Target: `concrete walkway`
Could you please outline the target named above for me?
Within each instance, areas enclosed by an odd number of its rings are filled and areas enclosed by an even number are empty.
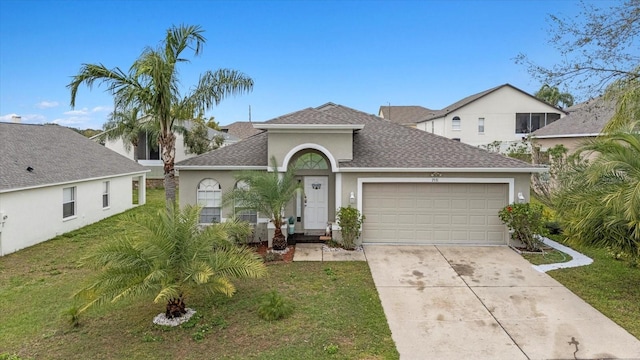
[[[543,236],[541,240],[543,243],[554,248],[555,249],[565,253],[572,257],[572,260],[567,262],[550,264],[537,265],[533,265],[533,268],[541,272],[545,272],[558,269],[576,267],[583,266],[591,264],[593,260],[585,255],[578,252],[570,248]]]
[[[323,250],[323,244],[318,243],[306,244],[302,243],[300,244],[296,244],[293,261],[366,261],[365,256],[363,251],[355,251],[337,250],[331,251]]]
[[[366,245],[364,251],[401,359],[600,359],[605,358],[640,359],[640,341],[550,277],[533,269],[527,261],[507,247],[401,246],[388,246]]]

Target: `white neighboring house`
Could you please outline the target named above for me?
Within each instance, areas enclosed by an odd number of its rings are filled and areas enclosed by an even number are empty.
[[[139,138],[137,152],[137,159],[138,163],[151,171],[146,178],[151,179],[164,179],[164,173],[163,162],[161,158],[161,150],[157,144],[149,144],[146,133],[141,133]],[[132,160],[135,160],[133,147],[127,150],[122,139],[117,140],[110,140],[105,142],[105,147],[118,153]],[[189,154],[184,143],[184,136],[175,131],[176,140],[175,145],[176,149],[175,154],[175,163],[195,156],[198,154]],[[208,133],[209,139],[213,141],[218,135],[224,139],[221,147],[237,142],[239,139],[232,135],[224,132],[208,129]],[[192,121],[186,121],[183,125],[188,131],[192,125]],[[91,137],[97,140],[103,133]]]
[[[0,123],[0,228],[0,257],[122,212],[133,207],[133,181],[145,185],[146,169],[85,137],[67,128],[55,125],[34,125],[10,123]],[[138,205],[144,204],[146,196],[145,186],[138,186]]]
[[[485,145],[498,141],[507,144],[519,141],[534,131],[547,125],[565,116],[565,112],[509,84],[505,84],[467,97],[452,104],[441,110],[436,110],[425,118],[417,119],[415,128],[475,146]]]

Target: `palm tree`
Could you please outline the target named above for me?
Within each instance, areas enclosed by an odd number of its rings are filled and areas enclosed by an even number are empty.
[[[574,99],[572,95],[568,93],[559,91],[558,87],[547,85],[549,84],[544,84],[535,94],[536,98],[543,100],[554,106],[558,107],[561,103],[563,108],[569,107],[574,104]]]
[[[129,151],[133,148],[134,161],[138,161],[138,151],[137,151],[140,133],[143,131],[142,124],[139,120],[139,109],[135,107],[130,106],[123,109],[116,109],[109,115],[109,119],[103,126],[104,131],[100,137],[100,140],[113,140],[122,139],[125,151]]]
[[[200,229],[198,224],[199,207],[187,206],[182,211],[177,207],[169,211],[160,211],[156,217],[149,216],[139,220],[131,216],[126,220],[132,227],[131,237],[123,238],[103,246],[93,255],[84,259],[84,263],[101,271],[95,281],[78,292],[75,296],[88,299],[88,303],[79,310],[83,311],[92,306],[136,296],[151,296],[154,303],[166,302],[166,314],[169,318],[178,317],[185,313],[184,299],[198,290],[208,294],[221,293],[231,296],[236,292],[231,278],[256,278],[265,275],[266,271],[264,264],[254,251],[248,248],[237,246],[230,238],[246,236],[251,230],[247,223],[235,222],[216,224]]]
[[[640,133],[636,130],[640,124],[636,122],[587,143],[579,150],[584,154],[594,152],[596,156],[590,163],[583,161],[573,165],[569,176],[564,176],[556,201],[558,211],[565,223],[565,232],[571,241],[592,244],[603,247],[611,247],[629,254],[636,259],[640,258]]]
[[[195,57],[199,55],[206,40],[200,26],[183,26],[168,28],[164,41],[155,49],[147,47],[126,73],[119,68],[109,69],[101,64],[83,64],[79,72],[67,86],[71,92],[71,106],[75,107],[76,97],[79,86],[84,84],[91,88],[96,81],[107,84],[107,90],[115,95],[116,108],[123,104],[134,105],[159,125],[158,143],[161,147],[164,167],[164,178],[165,194],[168,210],[175,202],[175,136],[172,128],[176,122],[192,118],[196,112],[201,112],[219,104],[225,97],[251,91],[253,87],[253,79],[232,69],[221,69],[214,71],[208,71],[201,75],[195,88],[183,95],[180,91],[177,64],[189,61],[181,56],[186,49],[193,49]]]
[[[239,173],[236,177],[236,181],[242,181],[248,185],[246,188],[238,187],[226,195],[223,202],[225,205],[233,203],[241,203],[244,208],[252,209],[264,215],[268,215],[275,228],[273,240],[272,244],[274,249],[279,250],[285,249],[287,245],[286,239],[281,230],[283,223],[283,213],[286,206],[293,198],[300,187],[295,177],[295,168],[291,167],[284,173],[277,172],[277,161],[275,157],[271,157],[271,171],[250,171]]]

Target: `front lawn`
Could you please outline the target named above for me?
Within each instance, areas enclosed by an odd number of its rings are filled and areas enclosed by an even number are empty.
[[[71,295],[90,279],[92,270],[77,267],[78,260],[88,254],[99,245],[126,231],[115,216],[95,224],[10,255],[0,258],[0,297],[3,301],[3,317],[0,328],[0,354],[16,354],[22,358],[47,359],[81,358],[96,359],[155,359],[159,358],[194,359],[242,359],[247,358],[270,359],[309,359],[314,358],[349,359],[393,359],[398,357],[368,266],[363,262],[321,263],[315,262],[268,265],[269,275],[264,279],[235,281],[239,292],[232,298],[217,296],[212,298],[192,297],[187,299],[187,305],[196,309],[197,313],[191,321],[179,327],[169,329],[151,324],[152,317],[164,310],[164,304],[152,304],[148,299],[122,302],[90,310],[82,316],[80,327],[74,329],[67,322],[64,311],[74,304]],[[273,289],[279,291],[294,307],[293,315],[283,320],[268,323],[258,316],[257,310],[262,297]],[[164,206],[162,190],[148,190],[147,205],[129,211],[136,214],[153,213]]]
[[[640,267],[632,267],[626,262],[614,259],[606,250],[587,247],[579,247],[571,246],[576,250],[592,258],[594,262],[587,266],[549,271],[548,274],[554,278],[595,308],[627,330],[631,334],[640,339]],[[559,242],[563,242],[562,236],[548,236]]]

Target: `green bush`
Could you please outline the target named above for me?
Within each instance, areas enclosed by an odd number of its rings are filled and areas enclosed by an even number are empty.
[[[293,312],[293,308],[291,304],[284,297],[274,290],[268,293],[264,298],[258,309],[258,313],[261,318],[268,321],[272,321],[282,319],[287,317]]]
[[[555,221],[547,221],[545,224],[545,228],[546,228],[549,234],[556,235],[562,234],[562,227],[559,222]]]
[[[342,240],[342,244],[345,249],[349,249],[351,250],[355,248],[355,242],[361,234],[361,228],[365,218],[357,209],[350,206],[346,207],[340,207],[336,216],[337,222],[341,229]]]
[[[526,249],[530,251],[539,251],[540,242],[536,235],[544,236],[548,233],[545,227],[546,218],[543,213],[543,208],[541,205],[528,203],[517,203],[508,205],[499,211],[498,216],[506,226],[512,231],[511,236],[512,240],[517,240],[523,243]]]

